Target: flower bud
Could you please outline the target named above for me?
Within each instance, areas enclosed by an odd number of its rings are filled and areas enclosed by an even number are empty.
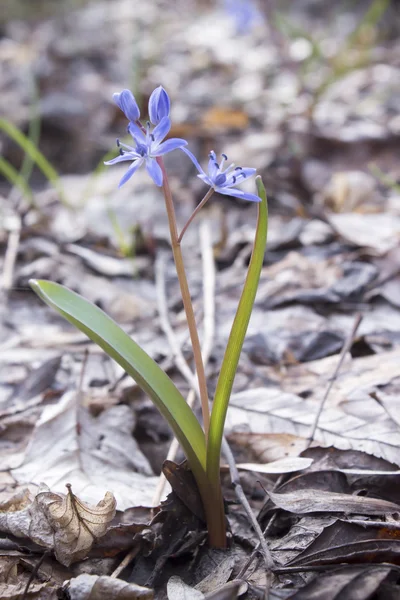
[[[126,89],[119,93],[115,93],[113,96],[114,101],[123,112],[129,121],[134,122],[138,120],[140,116],[140,111],[136,101],[131,91]]]
[[[167,93],[161,85],[152,92],[150,98],[148,107],[150,120],[152,124],[156,125],[165,117],[169,117],[170,109],[170,101],[169,97]]]

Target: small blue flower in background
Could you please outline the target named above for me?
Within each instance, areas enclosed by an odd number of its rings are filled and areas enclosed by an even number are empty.
[[[131,91],[126,89],[120,93],[116,93],[112,96],[115,102],[118,106],[124,113],[128,120],[134,122],[140,118],[140,111],[136,101]]]
[[[198,177],[220,194],[237,197],[244,200],[259,202],[260,200],[259,196],[236,189],[236,186],[242,182],[247,178],[252,176],[256,173],[256,169],[252,168],[235,167],[233,163],[224,170],[223,167],[227,157],[225,154],[221,154],[222,158],[220,163],[217,162],[217,158],[215,152],[211,151],[209,155],[208,174],[206,174],[193,154],[187,148],[182,148],[195,165],[199,172]]]
[[[117,140],[117,144],[120,150],[120,156],[104,163],[110,165],[125,161],[133,161],[119,183],[119,187],[125,184],[139,168],[142,164],[146,164],[146,169],[156,185],[161,186],[163,182],[162,170],[158,164],[156,158],[174,150],[186,146],[188,142],[179,138],[173,138],[163,141],[171,129],[171,122],[168,115],[170,104],[169,97],[161,86],[152,93],[149,103],[149,110],[153,123],[158,122],[152,132],[151,126],[148,122],[145,129],[136,123],[140,115],[139,109],[133,94],[128,90],[124,90],[119,94],[114,94],[114,100],[130,121],[128,129],[136,145],[131,146]]]
[[[242,34],[249,32],[253,26],[262,21],[262,16],[258,8],[253,0],[224,0],[224,8],[229,15],[233,17],[236,27],[237,33]]]
[[[148,107],[150,120],[153,125],[157,125],[164,117],[169,117],[170,111],[170,101],[169,97],[167,93],[161,85],[152,92],[150,98]]]

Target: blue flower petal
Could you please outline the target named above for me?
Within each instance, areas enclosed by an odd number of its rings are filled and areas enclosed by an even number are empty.
[[[215,188],[215,191],[223,195],[233,196],[241,199],[255,202],[259,202],[261,201],[260,197],[254,194],[248,193],[238,189],[230,188],[223,188],[217,187],[219,188]]]
[[[163,180],[163,176],[162,171],[156,160],[149,157],[146,161],[146,167],[149,174],[157,186],[162,186]]]
[[[113,95],[113,99],[128,119],[133,122],[140,118],[140,111],[136,101],[131,91],[126,89],[125,89],[120,93],[116,93]]]
[[[188,149],[185,147],[181,147],[182,151],[188,156],[195,166],[201,175],[207,177],[204,171],[197,160],[193,153]]]
[[[138,169],[141,165],[142,164],[144,159],[140,159],[136,160],[126,172],[122,178],[121,179],[118,186],[119,188],[123,186],[132,176]]]
[[[199,178],[205,183],[211,187],[214,187],[214,184],[209,177],[205,174],[198,174],[197,177]]]
[[[169,132],[171,127],[171,122],[169,117],[164,117],[160,122],[154,129],[152,133],[153,138],[154,142],[153,143],[155,149],[159,145]]]
[[[216,155],[214,151],[211,151],[209,155],[208,170],[208,174],[209,172],[210,179],[214,180],[217,175],[219,171],[219,164],[218,166]]]
[[[256,169],[252,168],[241,168],[240,171],[237,167],[236,169],[230,172],[227,178],[226,185],[229,186],[237,185],[242,182],[246,179],[252,177],[256,173]]]
[[[172,138],[167,140],[159,145],[156,150],[152,152],[152,156],[160,156],[172,151],[176,149],[182,148],[187,145],[187,141],[183,139],[177,138]]]
[[[104,164],[108,166],[109,165],[113,165],[118,163],[121,162],[131,160],[129,161],[135,160],[140,157],[136,156],[138,155],[133,155],[130,153],[124,153],[123,155],[119,155],[116,157],[108,161],[105,161]]]
[[[128,126],[128,130],[130,134],[131,134],[136,143],[145,144],[146,144],[146,136],[139,126],[134,123],[130,122]]]
[[[150,120],[155,126],[165,117],[169,117],[170,111],[170,101],[169,97],[167,93],[161,85],[152,92],[150,98],[148,107]]]

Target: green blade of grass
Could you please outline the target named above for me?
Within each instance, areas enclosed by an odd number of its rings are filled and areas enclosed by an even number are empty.
[[[24,150],[25,154],[31,158],[42,172],[49,182],[53,185],[60,195],[60,199],[64,204],[68,205],[68,204],[58,173],[50,163],[31,140],[9,121],[0,118],[0,130],[2,131]]]
[[[211,416],[207,447],[207,475],[211,485],[216,486],[219,481],[219,464],[224,425],[233,383],[256,294],[262,267],[267,237],[268,221],[268,214],[266,192],[260,176],[256,178],[257,188],[261,201],[258,205],[258,218],[254,246],[245,282],[228,341],[217,384]]]
[[[26,181],[24,177],[4,158],[0,156],[0,172],[8,181],[12,185],[19,189],[25,198],[29,201],[31,205],[34,205],[33,193],[29,185]]]
[[[127,372],[150,397],[160,412],[165,417],[182,447],[187,457],[196,479],[200,483],[205,481],[206,450],[204,433],[194,414],[172,381],[151,357],[143,350],[108,316],[99,308],[79,295],[63,286],[49,281],[39,280],[31,280],[30,285],[42,300],[55,309],[65,318],[97,344]]]

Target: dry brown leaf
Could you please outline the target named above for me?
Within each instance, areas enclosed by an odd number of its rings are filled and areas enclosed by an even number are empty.
[[[228,435],[228,441],[234,444],[246,458],[246,462],[263,463],[270,463],[292,456],[298,456],[307,446],[308,442],[307,438],[301,438],[294,435],[274,433],[256,434],[234,431]]]
[[[268,431],[285,433],[301,437],[308,437],[319,406],[318,402],[275,389],[266,387],[246,390],[232,396],[227,416],[226,426],[227,430],[262,434]],[[332,407],[328,401],[320,418],[314,438],[320,445],[327,447],[332,445],[337,448],[359,450],[387,460],[395,464],[399,462],[400,434],[397,423],[386,416],[382,408],[380,418],[371,418],[360,409],[356,415],[346,413],[339,407]]]
[[[86,557],[95,540],[106,533],[108,525],[115,516],[116,504],[114,496],[108,491],[105,496],[95,507],[79,500],[72,492],[71,486],[67,484],[68,491],[67,496],[50,492],[41,492],[36,497],[37,504],[43,511],[47,518],[48,522],[54,533],[54,551],[58,561],[68,567],[71,563]]]
[[[78,577],[70,580],[67,587],[70,600],[152,600],[154,596],[152,590],[138,585],[134,583],[129,583],[112,577],[83,574]]]
[[[17,537],[27,537],[40,546],[53,550],[58,561],[66,566],[87,556],[95,540],[105,534],[108,526],[115,514],[116,501],[113,495],[108,492],[103,499],[95,507],[81,501],[73,494],[69,486],[68,495],[51,493],[45,485],[43,489],[34,498],[30,497],[29,504],[27,494],[10,499],[7,503],[0,505],[0,531],[13,534]]]
[[[87,410],[80,407],[74,390],[65,393],[56,404],[46,406],[37,422],[28,447],[25,453],[22,464],[11,473],[22,484],[34,483],[38,486],[43,482],[53,491],[63,493],[67,482],[71,483],[76,494],[85,501],[94,504],[110,489],[117,499],[119,510],[139,505],[150,505],[157,478],[153,476],[151,468],[132,435],[135,417],[132,410],[126,405],[115,406],[103,411],[97,418],[92,417]]]
[[[394,503],[379,499],[366,497],[308,488],[303,490],[297,490],[293,492],[283,493],[279,493],[269,492],[270,499],[280,508],[296,514],[301,514],[313,512],[339,512],[360,514],[377,515],[398,513],[400,510],[400,506]]]

